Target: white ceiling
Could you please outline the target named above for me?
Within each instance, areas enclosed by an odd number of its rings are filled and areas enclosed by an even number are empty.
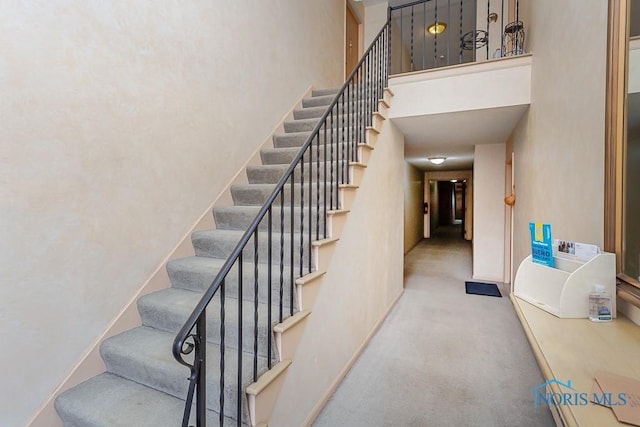
[[[513,106],[419,116],[397,118],[391,119],[405,135],[405,157],[407,161],[423,170],[452,170],[471,169],[473,164],[474,145],[480,144],[501,143],[506,142],[518,122],[529,105]],[[448,158],[442,165],[434,165],[427,161],[427,157],[443,156]]]

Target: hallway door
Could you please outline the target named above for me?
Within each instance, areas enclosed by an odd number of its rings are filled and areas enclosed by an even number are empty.
[[[359,42],[359,24],[355,16],[348,6],[346,8],[346,26],[345,49],[345,78],[348,77],[355,68],[359,60],[359,53],[360,49]]]

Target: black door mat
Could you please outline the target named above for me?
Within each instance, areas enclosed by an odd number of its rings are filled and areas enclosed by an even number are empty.
[[[483,295],[497,297],[502,297],[497,284],[468,281],[465,282],[466,293],[468,294]]]

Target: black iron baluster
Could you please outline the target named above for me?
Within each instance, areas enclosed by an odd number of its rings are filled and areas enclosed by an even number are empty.
[[[309,152],[309,180],[308,211],[308,240],[307,238],[308,246],[308,258],[309,268],[308,272],[311,273],[311,262],[312,222],[312,203],[313,187],[312,183],[313,169],[313,154],[312,145],[310,145],[308,150]],[[302,205],[300,210],[304,210],[304,205]]]
[[[267,364],[269,370],[272,366],[272,335],[271,331],[272,317],[272,309],[271,311],[272,303],[272,206],[270,206],[268,212],[268,249],[267,260],[268,264],[267,269],[268,274],[267,283],[268,288],[267,303]]]
[[[486,29],[487,36],[486,45],[486,60],[490,59],[489,52],[489,43],[490,39],[489,32],[490,29],[489,24],[490,4],[490,0],[487,0],[487,8]]]
[[[237,397],[236,418],[239,424],[242,417],[242,407],[241,403],[243,398],[243,369],[242,356],[243,352],[242,348],[243,328],[243,252],[241,251],[238,257],[238,334],[237,357]]]
[[[339,110],[342,114],[338,116],[339,121],[338,126],[339,131],[337,135],[338,143],[341,147],[341,155],[342,159],[341,170],[341,178],[343,184],[345,181],[345,165],[346,167],[345,161],[346,157],[344,133],[341,130],[344,125],[344,117],[343,117],[345,113],[344,108],[344,99],[342,95],[340,98],[340,103],[338,104]],[[337,210],[339,208],[338,203],[336,205]]]
[[[372,73],[372,57],[370,54],[367,58],[367,74],[366,72],[367,87],[366,102],[367,108],[365,112],[366,116],[366,122],[368,127],[371,126],[371,109],[372,111],[371,101],[373,89],[372,84],[373,84]]]
[[[253,368],[253,382],[257,381],[257,368],[258,346],[258,329],[259,325],[258,304],[258,277],[259,273],[258,266],[258,253],[259,249],[258,240],[258,228],[255,229],[254,236],[254,323]]]
[[[403,14],[404,8],[400,8],[400,43],[399,47],[400,55],[400,73],[404,72],[403,57],[403,50],[402,48],[404,44],[403,23]]]
[[[520,54],[519,47],[519,38],[517,34],[518,33],[519,25],[519,0],[516,0],[516,20],[515,18],[516,25],[514,29],[515,41],[515,53],[513,54],[517,55]],[[524,47],[522,47],[524,53]]]
[[[500,45],[501,55],[499,56],[503,57],[505,56],[504,35],[504,1],[506,0],[501,0],[501,32]]]
[[[388,9],[387,28],[387,50],[386,48],[387,54],[387,75],[392,72],[392,51],[391,44],[392,40],[391,37],[392,13],[393,15],[391,8]]]
[[[411,25],[410,32],[411,30],[410,37],[411,37],[410,42],[410,71],[414,71],[415,67],[414,66],[414,6],[411,6]]]
[[[332,139],[332,135],[329,136],[330,150],[330,178],[329,182],[330,190],[330,210],[333,210],[333,171],[334,153]],[[333,108],[330,113],[330,128],[332,129],[334,125],[333,116]],[[326,175],[325,178],[326,180]]]
[[[196,404],[197,423],[199,427],[206,425],[206,350],[206,308],[202,313],[197,322],[196,331],[200,345],[196,348],[197,352],[195,356],[197,357],[199,366],[198,371],[197,397]]]
[[[447,32],[447,58],[446,62],[447,66],[450,65],[450,58],[451,52],[450,54],[451,39],[451,35],[452,31],[448,31],[450,32]],[[451,20],[451,0],[448,0],[448,6],[447,11],[448,9],[448,15],[447,22],[449,23],[453,22]]]
[[[301,188],[300,211],[300,238],[299,253],[300,257],[299,262],[299,276],[302,277],[303,276],[303,272],[304,236],[304,187],[305,178],[304,165],[305,161],[304,156],[306,153],[302,155],[301,162]]]
[[[459,18],[460,16],[459,34],[460,52],[459,63],[462,64],[463,62],[463,44],[462,40],[463,36],[463,3],[461,0],[460,5],[460,13]]]
[[[357,73],[358,88],[356,94],[356,103],[355,107],[356,113],[357,139],[358,143],[364,142],[364,138],[363,123],[362,121],[364,116],[362,111],[363,107],[363,92],[364,88],[363,79],[364,81],[363,74],[364,61]]]
[[[221,426],[224,425],[224,393],[225,383],[224,379],[225,367],[225,281],[223,280],[220,290],[220,366],[220,380],[219,403],[220,407],[219,416],[219,422]]]
[[[295,173],[292,173],[291,178],[290,210],[290,311],[290,315],[293,315],[293,310],[294,288],[295,283],[294,274],[294,234],[295,222],[294,218],[295,196]]]
[[[438,19],[438,4],[437,0],[435,0],[435,14],[434,19],[435,21],[434,26],[435,24],[434,33],[434,68],[438,67],[437,49],[438,29],[438,24],[439,26]]]
[[[284,186],[280,193],[280,257],[280,261],[279,268],[280,272],[279,291],[279,322],[281,323],[283,320],[283,312],[284,290],[284,235],[285,231],[284,218]],[[289,191],[293,192],[292,187]]]
[[[197,356],[194,359],[193,365],[190,366],[190,370],[189,385],[185,405],[181,427],[189,427],[189,420],[193,403],[193,399],[196,387],[197,380],[198,378],[199,368]],[[192,336],[191,337],[196,342],[193,344],[194,348],[198,346],[197,339]]]
[[[350,162],[352,147],[351,142],[349,138],[349,116],[347,116],[343,122],[346,130],[343,136],[344,140],[343,145],[346,146],[346,153],[347,175],[347,179],[349,183],[350,181],[349,175]],[[340,197],[338,201],[337,209],[341,209]],[[349,108],[349,101],[347,96],[347,111]],[[344,96],[342,99],[344,105]]]
[[[378,110],[377,105],[380,93],[381,74],[380,71],[380,42],[376,40],[375,47],[375,59],[374,63],[375,67],[375,88],[374,97],[372,100],[373,110],[376,111]]]
[[[294,217],[295,195],[295,173],[291,175],[290,215],[290,314],[293,315],[293,297],[295,281],[294,276],[294,234],[295,222]]]
[[[352,92],[351,94],[352,85],[353,84],[349,83],[347,94],[347,114],[348,112],[346,123],[347,130],[347,134],[348,148],[351,154],[351,159],[355,158],[354,151],[354,142],[352,121],[353,117]]]
[[[323,132],[324,144],[324,148],[323,146],[324,154],[323,164],[324,170],[324,176],[323,180],[324,192],[323,202],[324,208],[324,216],[326,219],[327,213],[327,177],[328,179],[327,170],[327,159],[328,161],[327,152],[327,132],[326,134],[327,127],[326,118],[323,124],[324,134]],[[328,237],[327,236],[327,231],[326,222],[325,220],[324,229],[324,238]]]
[[[426,55],[427,33],[427,19],[426,4],[426,0],[423,4],[423,27],[422,31],[423,41],[423,47],[422,64],[422,68],[424,71],[427,67],[426,62]]]
[[[316,144],[316,240],[320,240],[320,232],[319,228],[320,216],[320,139],[319,134],[315,136]]]

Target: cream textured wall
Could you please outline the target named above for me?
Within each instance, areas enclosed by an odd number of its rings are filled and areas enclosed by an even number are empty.
[[[356,354],[374,328],[383,318],[403,289],[403,224],[403,136],[396,126],[387,120],[373,152],[350,213],[305,327],[303,337],[293,359],[269,424],[275,426],[300,426],[325,396],[346,366]]]
[[[384,1],[385,2],[365,7],[364,37],[364,46],[365,50],[369,46],[385,23],[386,23],[388,14],[387,10],[388,8],[388,2]]]
[[[530,253],[528,223],[533,221],[551,223],[553,237],[603,245],[604,126],[607,19],[607,2],[596,0],[574,0],[559,2],[551,0],[529,0],[525,8],[528,21],[528,44],[535,57],[531,77],[531,104],[529,112],[524,116],[514,132],[516,202],[514,208],[514,268]],[[581,39],[566,28],[590,28],[589,48],[585,49]]]
[[[424,227],[424,220],[425,216],[423,212],[424,173],[414,166],[405,162],[404,169],[404,252],[405,254],[423,239]]]
[[[0,354],[0,412],[3,425],[23,426],[196,220],[309,85],[337,86],[343,79],[344,0],[276,0],[267,2],[167,1],[110,2],[61,0],[53,2],[0,2],[0,115],[0,242],[0,338],[4,349]]]
[[[469,65],[395,77],[391,83],[396,102],[390,113],[391,119],[434,114],[441,114],[514,106],[528,105],[531,101],[530,96],[531,67],[532,61],[530,57],[520,57],[507,60],[485,62],[470,69]]]
[[[505,143],[476,145],[474,150],[473,189],[474,210],[473,219],[473,279],[504,282],[505,220],[504,195],[505,181]]]

